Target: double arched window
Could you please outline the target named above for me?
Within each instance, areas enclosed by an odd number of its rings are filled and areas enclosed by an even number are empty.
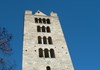
[[[40,36],[38,36],[38,44],[53,44],[52,39],[51,37],[46,38],[46,36],[43,36],[43,38]]]
[[[41,48],[39,48],[39,57],[42,58],[42,57],[49,58],[55,58],[55,54],[54,49],[50,49],[49,51],[46,47],[44,50]]]

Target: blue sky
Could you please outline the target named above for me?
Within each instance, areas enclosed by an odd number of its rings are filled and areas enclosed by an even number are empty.
[[[5,27],[9,32],[13,34],[13,40],[11,41],[11,45],[13,49],[13,56],[9,57],[16,62],[16,65],[15,70],[21,70],[22,52],[23,29],[24,21],[24,11],[28,9],[33,11],[34,14],[37,10],[39,10],[43,12],[48,15],[52,11],[57,12],[60,20],[61,24],[68,46],[71,56],[72,60],[75,70],[100,70],[100,4],[99,4],[100,2],[96,0],[0,0],[0,27]],[[2,57],[1,53],[0,56],[1,57]]]

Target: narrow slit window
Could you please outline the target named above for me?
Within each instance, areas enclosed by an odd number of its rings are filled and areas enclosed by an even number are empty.
[[[41,36],[38,36],[38,44],[42,44]]]
[[[47,33],[48,33],[52,32],[50,30],[50,28],[51,27],[47,26]]]
[[[38,23],[38,18],[35,18],[35,23]]]
[[[48,49],[46,49],[44,50],[45,56],[45,58],[48,58],[49,56]]]
[[[50,66],[48,66],[47,65],[46,70],[51,70]]]
[[[47,24],[50,24],[50,19],[47,19]]]
[[[46,44],[47,44],[47,40],[45,36],[43,38],[43,43]]]
[[[41,32],[41,27],[39,26],[37,26],[37,32]]]
[[[52,38],[50,37],[48,37],[48,43],[50,44],[54,44],[52,42]]]
[[[50,49],[50,52],[51,58],[55,58],[55,53],[53,49]]]
[[[41,47],[39,50],[39,57],[43,57],[43,49]]]

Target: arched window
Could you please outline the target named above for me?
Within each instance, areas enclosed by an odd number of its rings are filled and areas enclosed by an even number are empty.
[[[39,23],[42,23],[42,19],[40,17],[39,19]]]
[[[50,52],[51,58],[55,58],[55,54],[53,49],[50,49]]]
[[[51,27],[47,26],[47,32],[50,33],[51,31],[50,32],[50,28]]]
[[[50,44],[54,44],[52,42],[52,38],[50,37],[48,37],[48,43]]]
[[[38,23],[38,18],[35,18],[35,23]]]
[[[50,19],[47,19],[47,24],[50,24]]]
[[[39,26],[37,26],[37,32],[41,32],[41,27]]]
[[[49,56],[48,49],[44,49],[45,57],[46,58],[50,57]]]
[[[42,26],[42,32],[45,32],[45,26]]]
[[[45,36],[43,38],[43,43],[46,44],[47,44],[47,40]]]
[[[47,65],[46,70],[51,70],[50,66],[48,66]]]
[[[47,19],[43,18],[43,23],[46,24],[46,20]]]
[[[38,36],[38,44],[42,44],[41,36]]]
[[[39,48],[39,57],[43,57],[43,49],[41,48]]]

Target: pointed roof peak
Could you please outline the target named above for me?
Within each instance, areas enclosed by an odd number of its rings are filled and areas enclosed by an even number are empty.
[[[46,16],[48,16],[39,10],[33,15],[37,15]]]

